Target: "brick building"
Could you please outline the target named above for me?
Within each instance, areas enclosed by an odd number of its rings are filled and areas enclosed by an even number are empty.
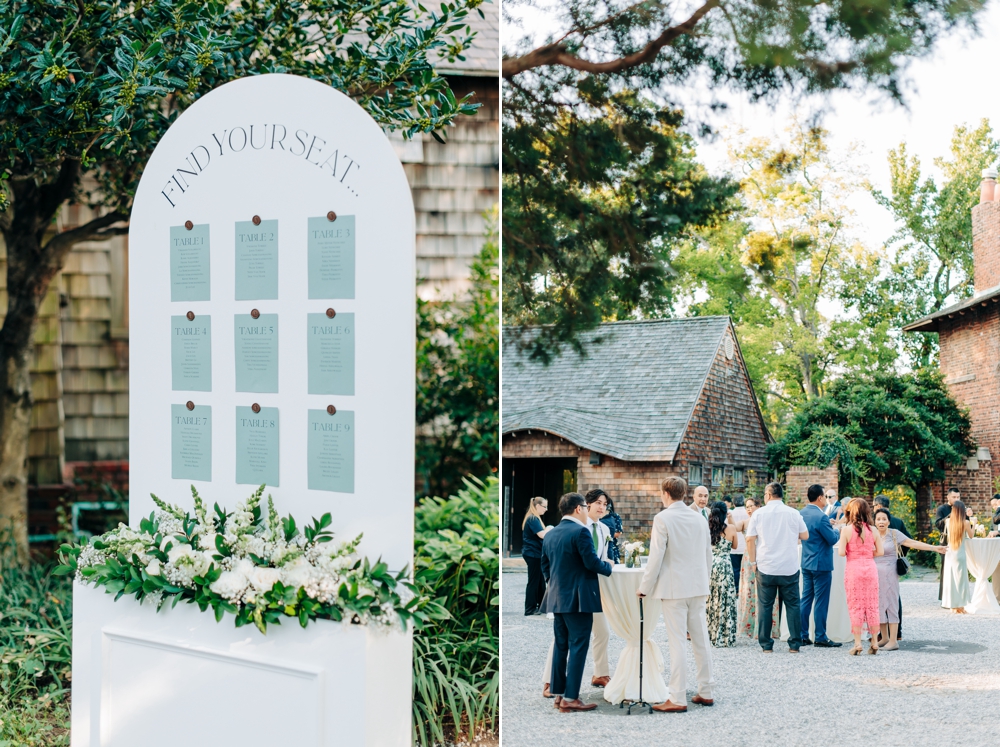
[[[772,440],[764,422],[729,317],[695,318],[607,323],[584,335],[585,358],[567,349],[547,366],[529,359],[519,349],[515,336],[505,335],[502,368],[502,423],[504,554],[520,553],[522,519],[531,496],[544,495],[550,501],[546,524],[558,521],[556,499],[565,492],[604,488],[611,496],[628,532],[648,532],[652,518],[661,508],[659,483],[668,475],[681,475],[693,486],[706,485],[714,494],[724,489],[737,492],[766,475],[766,445]]]
[[[983,172],[980,201],[972,210],[974,274],[974,295],[903,327],[906,332],[938,332],[940,345],[940,368],[950,393],[962,405],[968,408],[972,425],[972,437],[979,449],[962,466],[948,471],[945,481],[931,486],[929,493],[918,495],[918,519],[922,520],[932,502],[942,502],[947,487],[954,486],[961,490],[964,502],[980,514],[989,511],[988,500],[994,492],[994,482],[1000,475],[1000,336],[1000,185],[996,184],[997,171],[989,169]]]

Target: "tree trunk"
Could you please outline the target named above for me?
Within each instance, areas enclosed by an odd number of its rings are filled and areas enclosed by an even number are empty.
[[[80,177],[79,162],[65,161],[53,181],[39,186],[31,179],[17,180],[11,187],[11,204],[0,217],[0,229],[6,242],[8,305],[0,332],[0,526],[12,529],[18,560],[22,564],[28,561],[27,489],[28,485],[28,447],[32,406],[30,367],[39,309],[52,280],[61,269],[69,251],[76,242],[102,236],[99,229],[123,220],[125,216],[114,214],[101,217],[83,226],[56,235],[43,244],[43,239],[61,205],[71,197]]]
[[[915,490],[915,517],[917,536],[921,538],[926,538],[932,528],[930,511],[933,503],[932,489],[932,485],[928,483],[917,486]]]
[[[31,390],[30,364],[39,308],[51,279],[36,266],[42,254],[37,238],[30,232],[16,230],[21,222],[19,214],[10,229],[4,232],[7,246],[8,306],[0,333],[0,469],[0,521],[12,529],[19,562],[23,564],[28,560],[27,520],[28,444],[33,400]]]

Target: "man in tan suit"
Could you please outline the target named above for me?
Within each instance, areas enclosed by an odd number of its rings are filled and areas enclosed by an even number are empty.
[[[659,712],[683,712],[687,710],[685,642],[689,633],[696,663],[698,692],[691,702],[707,706],[713,705],[710,642],[707,629],[706,610],[712,559],[709,525],[700,514],[688,509],[684,503],[687,487],[686,481],[678,477],[668,477],[661,484],[661,497],[665,509],[654,518],[649,556],[644,575],[637,593],[641,597],[649,596],[661,600],[670,651],[671,665],[667,702],[652,707]]]

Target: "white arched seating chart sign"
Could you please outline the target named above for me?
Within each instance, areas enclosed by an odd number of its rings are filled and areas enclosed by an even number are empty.
[[[231,510],[264,482],[280,515],[294,515],[300,525],[330,512],[337,541],[365,534],[358,552],[398,570],[412,562],[413,523],[415,292],[414,211],[402,164],[376,122],[350,98],[322,83],[289,75],[263,75],[229,82],[197,101],[169,128],[147,163],[134,202],[129,231],[130,355],[130,524],[135,526],[155,508],[149,494],[193,510],[192,484],[206,502]],[[78,584],[74,596],[73,747],[175,744],[194,733],[202,744],[370,745],[410,743],[411,637],[321,621],[303,630],[292,619],[261,634],[186,604],[161,611]],[[253,711],[253,702],[264,704],[274,719]],[[184,714],[166,728],[162,713]]]

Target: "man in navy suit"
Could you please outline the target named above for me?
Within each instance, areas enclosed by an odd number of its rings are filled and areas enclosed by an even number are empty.
[[[597,703],[585,704],[578,698],[593,625],[593,613],[603,611],[597,574],[611,576],[611,565],[598,557],[597,544],[587,526],[588,507],[585,498],[576,492],[561,496],[559,508],[563,520],[543,538],[541,569],[547,583],[547,611],[553,613],[555,646],[550,683],[556,706],[561,712],[586,711],[596,709]]]
[[[808,538],[802,541],[801,567],[803,583],[800,610],[803,645],[810,645],[814,642],[809,637],[809,617],[814,605],[815,645],[819,647],[840,647],[842,643],[831,641],[826,634],[826,629],[833,568],[833,547],[839,540],[840,534],[832,525],[822,506],[826,501],[823,485],[813,485],[808,488],[807,495],[809,505],[803,508],[800,512],[808,530]]]

